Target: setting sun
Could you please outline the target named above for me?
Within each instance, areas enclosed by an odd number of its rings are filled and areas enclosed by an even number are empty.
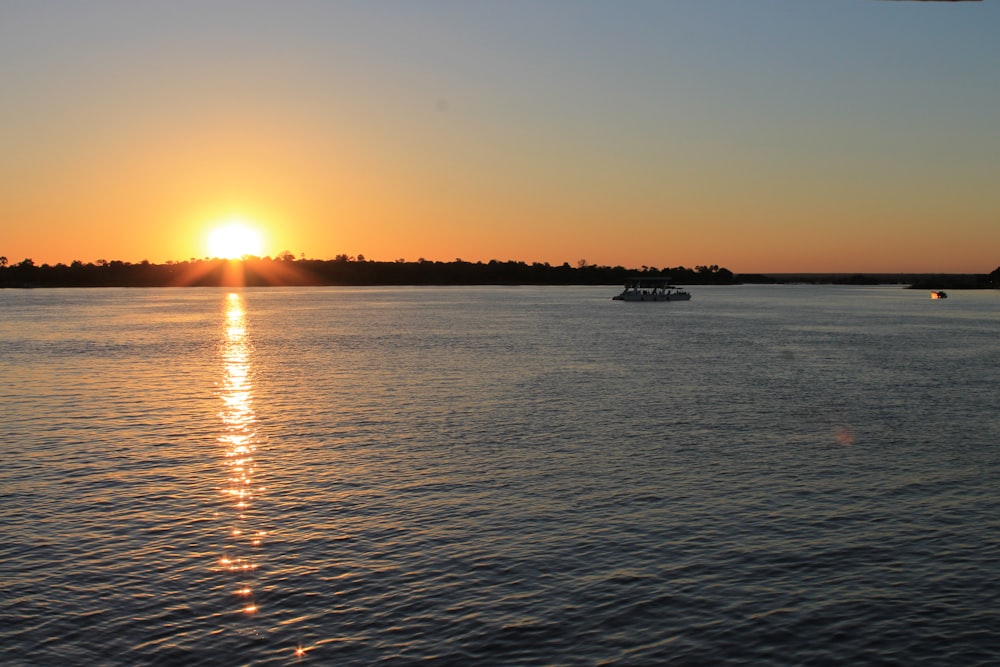
[[[223,259],[236,259],[248,256],[260,256],[262,249],[261,233],[241,221],[232,221],[214,229],[208,234],[208,248],[210,256]]]

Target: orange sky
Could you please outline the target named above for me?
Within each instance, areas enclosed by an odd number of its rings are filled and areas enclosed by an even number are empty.
[[[590,3],[544,6],[515,2],[473,7],[428,4],[304,3],[294,8],[252,2],[233,15],[231,5],[210,2],[195,8],[102,3],[95,9],[43,2],[0,7],[0,80],[6,92],[0,123],[0,255],[43,263],[114,259],[158,262],[208,256],[207,232],[235,216],[251,221],[264,235],[264,254],[292,253],[322,260],[343,253],[377,259],[577,261],[634,267],[719,264],[737,272],[988,272],[1000,265],[1000,134],[997,130],[999,45],[990,26],[1000,24],[998,3],[759,3],[708,1],[695,7]]]

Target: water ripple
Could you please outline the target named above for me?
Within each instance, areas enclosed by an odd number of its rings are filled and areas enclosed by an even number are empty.
[[[498,289],[490,290],[247,290],[232,297],[217,290],[92,290],[4,294],[7,318],[0,326],[0,415],[4,429],[0,489],[0,642],[5,664],[254,664],[787,665],[816,664],[990,665],[1000,660],[997,572],[1000,568],[996,395],[995,303],[953,301],[954,319],[925,319],[926,300],[908,301],[906,292],[878,292],[877,309],[858,291],[712,289],[686,310],[616,310],[601,289]],[[690,343],[667,364],[650,361],[665,339]],[[955,406],[955,411],[926,409],[931,399]],[[952,339],[965,346],[934,357]]]

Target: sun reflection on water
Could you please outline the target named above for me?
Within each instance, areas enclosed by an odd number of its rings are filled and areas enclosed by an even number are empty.
[[[236,577],[235,608],[244,614],[256,614],[260,609],[254,595],[255,585],[254,574],[257,570],[262,539],[266,532],[255,528],[254,504],[258,492],[263,489],[257,485],[255,454],[259,442],[253,405],[253,395],[251,358],[252,348],[247,332],[246,315],[242,296],[237,293],[229,293],[226,300],[224,334],[221,349],[223,372],[220,393],[222,406],[218,414],[221,424],[221,429],[218,441],[222,447],[225,464],[227,468],[226,484],[220,487],[221,494],[227,498],[233,511],[223,554],[218,561],[219,569]]]

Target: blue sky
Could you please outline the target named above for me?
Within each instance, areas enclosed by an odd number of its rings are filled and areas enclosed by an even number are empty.
[[[322,258],[344,252],[377,258],[498,259],[638,265],[722,264],[738,271],[990,271],[1000,262],[999,131],[1000,3],[892,2],[881,0],[701,0],[697,2],[51,2],[8,2],[0,7],[0,82],[6,92],[0,114],[0,254],[53,262],[109,256],[127,260],[187,258],[199,229],[231,211],[257,220],[278,250]]]

